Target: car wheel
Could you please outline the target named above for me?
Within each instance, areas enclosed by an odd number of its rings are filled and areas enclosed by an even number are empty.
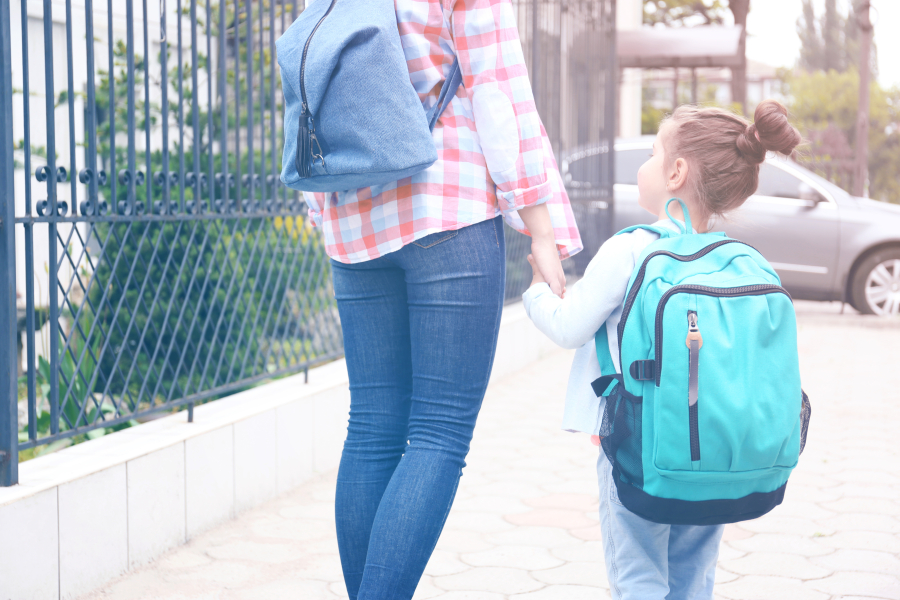
[[[900,247],[891,247],[874,253],[863,261],[856,271],[852,282],[851,293],[854,307],[864,314],[873,314],[883,316],[895,316],[900,315]]]

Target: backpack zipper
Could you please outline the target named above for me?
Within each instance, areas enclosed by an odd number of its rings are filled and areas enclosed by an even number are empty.
[[[729,288],[720,288],[698,285],[678,285],[671,288],[663,295],[658,304],[655,320],[655,346],[656,376],[655,385],[659,387],[662,369],[662,351],[663,333],[662,322],[665,305],[672,296],[678,293],[689,293],[717,297],[731,297],[765,295],[773,293],[782,293],[792,300],[791,296],[783,287],[772,284],[758,284]]]
[[[305,89],[305,70],[307,55],[311,40],[324,20],[329,16],[338,0],[331,0],[329,7],[316,24],[306,41],[301,58],[300,79],[300,87],[302,102],[302,110],[300,118],[300,126],[298,130],[297,153],[295,157],[295,167],[300,177],[305,178],[310,176],[310,160],[321,159],[323,167],[325,167],[325,160],[319,143],[316,136],[314,119],[308,107],[307,97]],[[318,148],[318,152],[313,151],[313,143]]]
[[[699,357],[703,342],[703,338],[698,326],[698,313],[693,310],[687,310],[688,329],[686,344],[689,350],[689,371],[688,394],[689,416],[689,433],[691,461],[695,462],[700,460],[698,403],[699,389]]]
[[[625,325],[633,305],[640,290],[648,263],[653,258],[659,256],[666,256],[682,262],[689,262],[702,257],[719,247],[731,243],[743,243],[738,240],[730,239],[725,239],[709,245],[695,253],[690,255],[681,255],[665,250],[656,251],[647,256],[642,264],[626,298],[624,305],[623,312],[618,325],[617,331],[620,359],[620,366],[622,363],[622,343]],[[751,248],[748,244],[744,244]]]

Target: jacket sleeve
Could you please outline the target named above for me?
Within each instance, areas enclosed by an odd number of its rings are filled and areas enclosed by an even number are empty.
[[[588,266],[583,277],[568,289],[565,299],[561,299],[551,292],[547,284],[535,285],[528,289],[523,296],[526,312],[537,328],[559,346],[569,349],[579,348],[592,339],[598,330],[623,302],[629,280],[634,268],[633,244],[634,239],[632,234],[614,236],[605,242]]]
[[[445,3],[452,5],[451,31],[463,77],[463,82],[473,109],[476,128],[487,168],[496,186],[500,208],[504,213],[547,202],[553,195],[553,188],[547,170],[553,159],[547,157],[542,132],[542,125],[537,112],[518,33],[515,14],[510,0],[457,0]]]

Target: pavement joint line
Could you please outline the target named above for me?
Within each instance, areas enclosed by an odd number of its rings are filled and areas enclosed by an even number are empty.
[[[809,440],[783,505],[757,521],[729,527],[720,554],[716,597],[723,600],[759,598],[764,588],[781,587],[774,598],[839,600],[850,590],[861,599],[900,600],[900,574],[865,569],[889,569],[900,556],[900,461],[892,441],[900,413],[892,400],[900,386],[900,370],[893,367],[900,342],[900,327],[877,327],[874,320],[856,315],[831,315],[797,301],[801,371],[814,408]],[[591,598],[609,598],[601,542],[574,518],[587,519],[596,507],[595,449],[584,438],[558,430],[571,352],[560,350],[521,372],[502,378],[489,387],[454,510],[415,599],[500,598],[511,600],[537,593],[542,600],[570,600],[573,589],[592,590]],[[278,594],[312,600],[346,599],[331,518],[335,472],[330,472],[196,537],[189,543],[85,596],[81,600],[140,600],[163,597],[181,600],[251,600],[277,585]],[[592,509],[556,507],[562,493],[591,499]],[[542,510],[549,522],[541,525],[512,525],[509,519]],[[861,390],[846,378],[847,373],[881,373]],[[299,535],[277,538],[266,535],[261,523]],[[556,572],[574,577],[568,584],[540,581],[539,576],[556,581]],[[485,574],[491,575],[489,594],[478,587]],[[866,410],[845,403],[860,394]],[[252,547],[275,559],[268,562],[248,551]],[[535,536],[533,543],[522,543],[514,532]],[[316,534],[309,540],[300,534],[314,524]],[[516,556],[527,557],[532,564],[516,564]],[[854,469],[854,464],[869,461],[869,469]],[[475,566],[475,562],[513,566]],[[841,346],[839,358],[830,348]],[[484,509],[480,499],[491,498]]]

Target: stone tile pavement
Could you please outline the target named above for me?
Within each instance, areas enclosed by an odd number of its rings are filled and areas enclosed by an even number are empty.
[[[889,323],[853,315],[837,315],[833,306],[799,303],[802,381],[814,407],[807,448],[788,486],[785,503],[763,518],[727,527],[718,565],[716,592],[718,599],[801,600],[900,600],[900,322]],[[594,466],[598,453],[585,437],[561,432],[558,427],[571,352],[560,352],[490,387],[453,510],[415,599],[466,600],[594,600],[610,597],[602,559]],[[152,598],[212,600],[292,598],[306,600],[345,598],[333,527],[332,507],[335,473],[330,473],[191,540],[150,565],[125,575],[83,599],[139,600]]]

